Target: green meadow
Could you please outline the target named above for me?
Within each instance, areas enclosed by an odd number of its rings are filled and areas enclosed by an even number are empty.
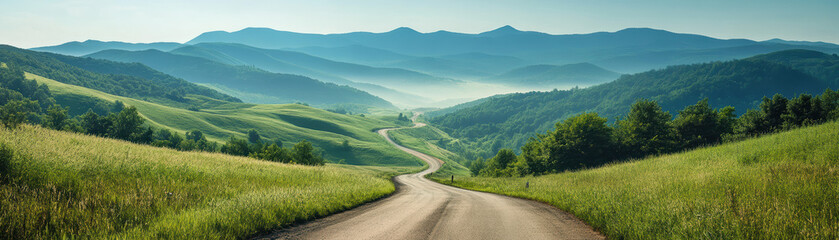
[[[614,164],[599,168],[532,177],[512,178],[457,177],[454,185],[465,188],[531,199],[548,203],[574,214],[612,239],[839,239],[839,121],[737,142],[702,148],[685,152]],[[439,182],[449,184],[448,177],[433,178]]]
[[[243,238],[293,223],[324,216],[385,196],[395,190],[389,178],[397,174],[418,170],[413,168],[370,167],[329,165],[318,167],[277,163],[214,153],[184,152],[115,140],[47,129],[26,125],[16,130],[0,129],[0,199],[0,238],[15,237],[34,239],[73,237],[78,238],[178,239],[220,239]]]
[[[111,102],[118,101],[137,108],[141,115],[147,118],[147,123],[152,127],[171,130],[182,134],[191,130],[200,130],[212,141],[224,142],[231,136],[247,139],[247,130],[255,129],[265,138],[271,141],[278,139],[287,144],[305,140],[324,150],[325,159],[333,162],[360,165],[385,166],[423,166],[419,160],[391,146],[381,137],[374,133],[376,129],[391,127],[405,126],[409,123],[395,121],[395,117],[366,116],[339,114],[298,104],[278,104],[274,105],[221,102],[204,99],[202,107],[196,111],[173,107],[131,98],[117,96],[86,88],[62,83],[35,75],[27,73],[26,78],[36,80],[41,84],[46,84],[58,99],[95,98]],[[72,109],[77,106],[60,102]],[[344,141],[348,141],[348,148],[343,145]],[[80,101],[66,101],[70,103]]]

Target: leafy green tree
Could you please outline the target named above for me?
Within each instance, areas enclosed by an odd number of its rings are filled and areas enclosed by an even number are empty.
[[[259,152],[254,154],[255,158],[276,162],[289,163],[293,161],[293,158],[290,152],[286,149],[276,145],[277,144],[272,144],[262,149],[263,150]]]
[[[49,108],[42,124],[46,127],[51,129],[60,130],[67,124],[68,118],[67,113],[69,109],[67,108],[63,108],[58,105],[53,105],[49,107]]]
[[[835,91],[830,89],[826,89],[825,91],[819,98],[821,102],[823,110],[822,111],[826,120],[835,120],[839,119],[839,91]]]
[[[547,147],[544,143],[544,140],[548,135],[540,134],[535,137],[531,137],[521,148],[522,153],[520,157],[528,166],[528,172],[537,175],[544,173],[552,172],[551,166],[549,166],[548,161],[549,154],[548,153]]]
[[[12,129],[18,126],[23,123],[26,123],[29,116],[39,111],[40,107],[35,101],[25,99],[23,100],[15,100],[9,101],[4,105],[0,109],[0,119],[6,128]]]
[[[227,154],[239,156],[248,156],[250,152],[249,146],[247,141],[243,139],[239,139],[232,135],[229,140],[223,145],[221,147],[220,151]]]
[[[112,128],[110,132],[112,137],[119,139],[127,140],[132,141],[136,141],[137,135],[142,134],[143,129],[141,127],[145,120],[140,116],[136,108],[132,106],[125,108],[117,114],[113,122]]]
[[[632,157],[639,157],[651,154],[658,154],[668,152],[673,149],[674,141],[674,133],[673,129],[669,123],[671,116],[668,112],[663,111],[661,107],[654,101],[644,99],[640,99],[632,105],[629,113],[626,118],[617,122],[616,134],[619,142],[625,148],[624,153]]]
[[[802,94],[798,97],[794,98],[787,103],[787,112],[781,116],[784,121],[784,128],[790,128],[815,124],[822,122],[823,119],[821,101],[819,98],[814,98],[808,94]]]
[[[182,140],[178,146],[178,150],[185,151],[192,151],[198,149],[198,145],[194,140],[190,139],[185,139],[183,142]]]
[[[485,167],[485,162],[483,158],[478,158],[476,159],[470,163],[469,167],[470,171],[472,174],[472,176],[478,176],[480,173]]]
[[[248,131],[248,142],[256,144],[257,143],[262,143],[261,137],[258,132],[254,129],[252,129]]]
[[[307,165],[323,165],[325,161],[322,157],[316,154],[313,145],[309,142],[305,140],[301,140],[301,141],[294,145],[292,149],[293,156],[296,163]]]
[[[719,114],[712,109],[708,103],[708,98],[700,100],[697,104],[688,106],[684,109],[680,111],[678,116],[674,119],[673,124],[679,136],[683,148],[691,148],[699,146],[718,142],[721,138],[721,132],[719,128]]]
[[[784,121],[782,117],[785,114],[787,114],[787,109],[788,99],[779,94],[775,94],[771,99],[766,97],[763,98],[761,103],[759,107],[763,113],[765,121],[766,130],[771,132],[780,129],[782,126]]]
[[[168,147],[177,149],[181,144],[181,142],[185,140],[182,136],[176,133],[173,133],[169,136],[171,137],[167,140],[172,144]]]
[[[612,129],[606,125],[607,119],[599,116],[597,113],[584,113],[572,117],[560,122],[555,125],[556,129],[548,133],[545,139],[546,148],[545,150],[548,155],[546,162],[549,169],[553,171],[560,171],[600,165],[612,160],[614,152],[614,143],[612,137]]]
[[[725,135],[728,134],[732,134],[737,121],[737,117],[735,113],[735,108],[731,106],[726,106],[718,111],[718,128],[721,134]]]
[[[150,127],[144,128],[140,127],[140,132],[132,136],[132,141],[143,144],[150,144],[153,140],[153,136],[154,132],[152,128]]]
[[[516,161],[517,157],[514,152],[510,149],[500,149],[494,157],[487,160],[484,167],[481,171],[481,175],[492,176],[510,176],[511,170],[507,170],[508,167],[512,167],[511,165]]]
[[[348,140],[345,139],[343,140],[341,145],[343,150],[346,151],[351,151],[352,149],[350,145]]]
[[[765,133],[769,131],[769,127],[767,126],[765,113],[759,110],[749,109],[747,112],[740,116],[740,118],[736,120],[736,122],[733,133],[746,136],[754,136]]]
[[[155,139],[162,140],[168,140],[172,137],[172,133],[170,130],[166,129],[161,129],[155,133]]]
[[[112,121],[106,117],[101,117],[97,114],[90,108],[85,114],[81,115],[81,123],[82,127],[86,133],[97,136],[103,137],[109,134],[109,130],[112,126]]]
[[[194,142],[198,142],[206,139],[202,132],[198,130],[191,130],[193,131],[188,131],[185,136],[186,139],[196,141]]]

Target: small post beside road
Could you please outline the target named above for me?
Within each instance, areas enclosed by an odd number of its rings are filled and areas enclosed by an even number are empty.
[[[453,185],[454,181],[454,175],[451,175],[451,182]]]
[[[528,182],[527,180],[526,185],[526,186],[524,187],[529,188],[529,180]]]

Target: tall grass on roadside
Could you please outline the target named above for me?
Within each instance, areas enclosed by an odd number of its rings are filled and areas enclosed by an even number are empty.
[[[115,238],[219,239],[242,238],[300,221],[326,215],[384,196],[394,190],[384,170],[373,170],[379,178],[369,172],[334,166],[315,167],[283,164],[212,153],[185,152],[128,143],[121,141],[50,130],[32,126],[25,126],[15,130],[0,129],[0,145],[4,156],[10,156],[2,174],[7,181],[0,181],[0,238],[14,239],[77,238]]]
[[[512,178],[492,178],[462,177],[454,183],[461,187],[543,201],[570,212],[593,226],[610,238],[623,239],[839,239],[839,121],[744,141],[587,170],[534,177]],[[445,179],[435,179],[442,183],[450,183]]]

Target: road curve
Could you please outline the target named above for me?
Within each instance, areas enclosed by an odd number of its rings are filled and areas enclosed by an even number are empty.
[[[419,173],[400,175],[394,178],[398,191],[388,198],[305,224],[275,232],[268,236],[258,237],[260,239],[604,239],[604,237],[575,217],[544,203],[457,188],[430,181],[422,176],[438,170],[442,164],[440,160],[397,144],[388,137],[387,132],[394,129],[382,129],[377,132],[398,148],[421,159],[429,164],[429,168]],[[423,127],[423,123],[415,123],[415,127]]]

